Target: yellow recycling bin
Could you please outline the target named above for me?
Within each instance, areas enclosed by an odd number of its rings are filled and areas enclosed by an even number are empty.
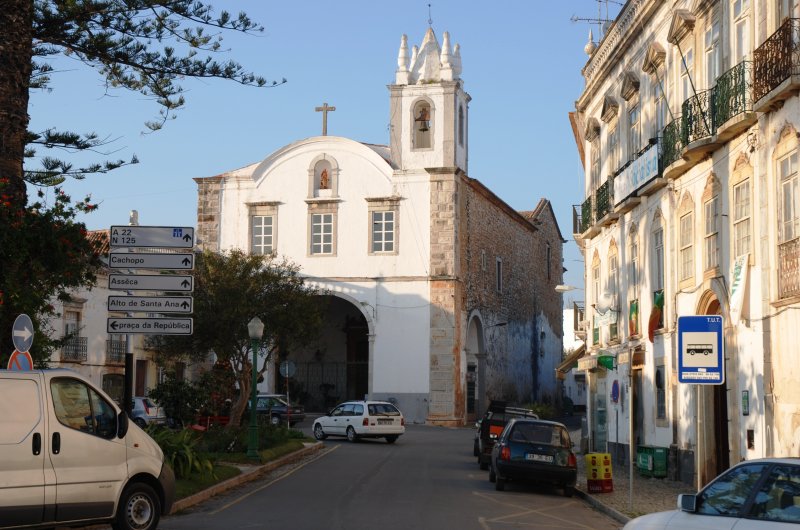
[[[585,465],[587,480],[587,491],[590,493],[605,493],[613,491],[613,483],[611,459],[609,453],[589,453],[585,455]]]

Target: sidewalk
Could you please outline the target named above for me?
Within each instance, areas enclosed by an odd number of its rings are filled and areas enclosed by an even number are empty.
[[[558,419],[568,427],[576,452],[578,463],[578,477],[576,485],[576,494],[594,507],[622,523],[644,514],[677,509],[677,496],[682,493],[695,493],[694,487],[679,481],[641,476],[634,467],[633,492],[631,496],[629,465],[612,465],[613,492],[604,493],[588,493],[584,454],[579,453],[581,433],[581,413],[577,415]]]

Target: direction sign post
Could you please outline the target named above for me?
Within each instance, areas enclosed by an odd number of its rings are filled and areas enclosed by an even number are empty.
[[[194,267],[194,254],[188,253],[141,253],[113,252],[109,254],[109,260],[108,264],[110,269],[157,269],[180,270],[192,270]]]
[[[168,313],[193,313],[193,298],[190,296],[112,296],[108,296],[108,311]]]
[[[176,335],[191,335],[193,331],[193,318],[133,318],[129,317],[111,318],[107,318],[107,333],[112,334],[120,333],[131,334]]]
[[[146,226],[130,225],[111,226],[109,243],[111,248],[122,247],[177,248],[194,248],[194,228],[187,227]]]
[[[678,379],[680,383],[718,385],[725,383],[725,374],[723,336],[723,317],[718,315],[698,315],[696,316],[682,316],[678,318],[678,337],[679,341],[678,358]]]
[[[189,275],[163,274],[140,275],[113,273],[109,275],[109,281],[108,288],[111,290],[127,290],[168,291],[189,292],[193,291],[193,276]]]

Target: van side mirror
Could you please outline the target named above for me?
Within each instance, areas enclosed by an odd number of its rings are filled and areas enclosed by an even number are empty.
[[[679,509],[686,512],[693,513],[696,511],[697,496],[694,494],[680,494],[678,497],[678,505]]]
[[[117,438],[124,438],[127,433],[129,426],[129,419],[125,411],[121,411],[117,417]]]

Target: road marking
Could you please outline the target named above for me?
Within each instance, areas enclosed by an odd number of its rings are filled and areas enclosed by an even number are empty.
[[[510,501],[507,497],[500,501],[500,494],[487,494],[473,490],[473,494],[497,504],[517,509],[522,511],[514,513],[503,515],[488,519],[486,518],[480,518],[480,523],[488,528],[488,523],[513,524],[524,524],[524,521],[514,522],[513,519],[536,514],[569,525],[564,528],[584,528],[588,530],[592,530],[594,526],[588,526],[578,522],[569,521],[563,518],[548,512],[552,510],[561,510],[576,501],[571,499],[558,504],[549,506],[545,508],[538,508],[532,509]]]
[[[252,495],[280,481],[309,464],[312,463],[340,447],[340,445],[336,445],[329,449],[323,449],[319,455],[307,461],[281,476],[274,479],[268,483],[258,488],[247,493],[225,505],[216,510],[208,513],[211,515],[215,515],[237,504]]]

